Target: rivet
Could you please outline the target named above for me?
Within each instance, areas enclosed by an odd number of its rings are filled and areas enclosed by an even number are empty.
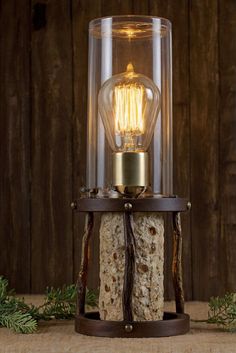
[[[75,210],[77,208],[77,204],[76,201],[73,201],[73,203],[72,201],[70,205],[73,210]]]
[[[131,203],[125,203],[124,206],[125,210],[129,211],[130,210],[131,210],[133,206],[132,205]]]
[[[189,202],[191,201],[187,202],[187,209],[190,210],[191,208],[191,202]]]
[[[80,192],[83,193],[85,193],[89,190],[84,186],[80,188]]]
[[[126,324],[125,326],[125,330],[128,334],[129,333],[133,331],[133,326],[130,324]]]

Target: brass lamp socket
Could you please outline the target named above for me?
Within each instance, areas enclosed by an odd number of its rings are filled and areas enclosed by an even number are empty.
[[[148,166],[148,152],[117,152],[113,154],[113,185],[118,192],[124,195],[131,197],[136,197],[146,190],[148,183],[149,179]]]

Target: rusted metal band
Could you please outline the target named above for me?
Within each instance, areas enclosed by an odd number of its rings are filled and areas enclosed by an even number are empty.
[[[98,312],[91,312],[84,315],[76,316],[75,321],[75,328],[76,332],[87,335],[91,336],[106,337],[130,337],[134,338],[149,337],[164,337],[178,335],[183,334],[189,331],[190,322],[189,315],[185,314],[178,314],[171,312],[164,312],[164,320],[152,321],[135,321],[129,324],[122,321],[108,321],[100,320]]]
[[[132,212],[183,212],[189,210],[189,204],[188,200],[184,198],[174,197],[162,197],[160,198],[142,198],[138,199],[128,198],[92,198],[81,198],[73,202],[73,209],[80,212],[121,212],[126,211],[126,203],[131,205]]]

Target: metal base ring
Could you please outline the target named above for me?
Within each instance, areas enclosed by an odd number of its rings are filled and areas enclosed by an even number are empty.
[[[91,312],[83,315],[80,315],[75,318],[75,329],[78,333],[90,336],[105,337],[130,337],[134,338],[157,337],[163,337],[179,335],[184,334],[188,332],[190,328],[190,319],[188,314],[179,314],[172,312],[165,312],[163,320],[155,321],[135,321],[131,322],[117,321],[108,321],[100,320],[99,313],[97,312]]]

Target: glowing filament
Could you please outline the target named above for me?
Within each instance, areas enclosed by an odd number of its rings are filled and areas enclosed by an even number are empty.
[[[116,86],[114,91],[115,99],[115,125],[116,133],[123,135],[129,135],[136,136],[140,135],[144,133],[144,121],[143,117],[144,103],[144,96],[145,90],[143,86],[139,84],[122,84]]]

